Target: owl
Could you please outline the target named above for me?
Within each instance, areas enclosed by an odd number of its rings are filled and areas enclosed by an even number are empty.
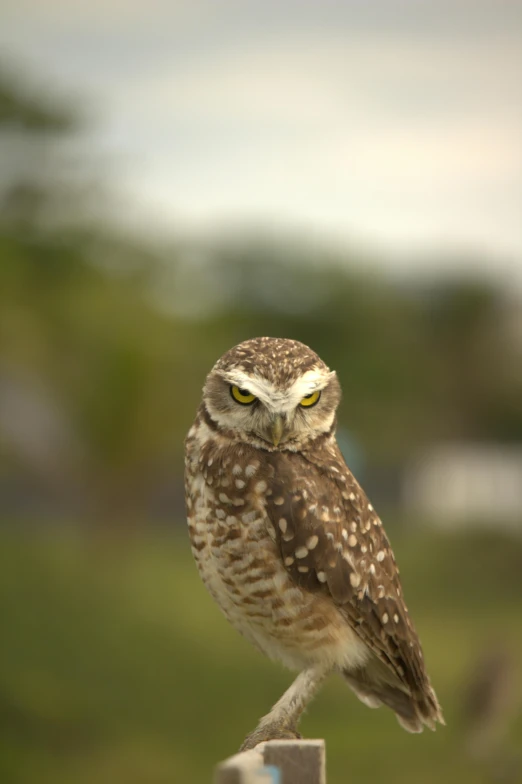
[[[337,377],[309,347],[295,340],[263,337],[241,343],[224,354],[211,370],[204,385],[202,402],[186,439],[186,506],[192,551],[203,582],[230,623],[260,651],[299,673],[290,687],[240,747],[246,750],[265,740],[298,738],[298,720],[307,705],[330,672],[339,674],[362,702],[373,709],[383,704],[393,710],[401,726],[412,733],[445,721],[425,668],[421,646],[403,598],[398,568],[379,516],[344,461],[335,438],[336,413],[342,394]]]

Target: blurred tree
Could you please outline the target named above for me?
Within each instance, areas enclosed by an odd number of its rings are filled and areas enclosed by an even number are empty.
[[[231,346],[254,335],[287,335],[309,344],[337,370],[345,393],[340,422],[364,449],[369,462],[398,463],[421,445],[445,438],[522,440],[522,370],[504,326],[504,298],[490,286],[462,281],[413,292],[365,270],[376,268],[358,253],[330,253],[300,237],[270,239],[260,236],[158,245],[88,221],[77,189],[55,170],[61,141],[81,127],[76,111],[23,86],[5,70],[0,70],[0,145],[10,152],[0,157],[0,406],[2,402],[2,378],[33,388],[34,394],[50,400],[62,418],[61,429],[70,435],[63,441],[55,481],[81,489],[102,523],[145,516],[150,495],[159,484],[181,475],[183,438],[198,406],[204,377],[217,358]],[[16,423],[11,423],[9,445],[3,436],[0,416],[0,448],[14,460]]]
[[[75,129],[71,113],[60,111],[32,96],[2,75],[0,79],[0,141],[11,141],[14,133],[20,168],[11,165],[0,190],[0,369],[5,377],[15,377],[51,393],[72,436],[68,443],[78,445],[76,453],[61,455],[64,483],[76,483],[93,501],[91,509],[105,525],[110,518],[120,522],[143,506],[142,491],[165,449],[170,448],[171,430],[165,426],[169,416],[170,347],[175,341],[174,321],[161,316],[143,296],[152,254],[134,243],[96,228],[82,229],[80,209],[77,226],[56,226],[46,221],[46,206],[54,197],[55,180],[42,178],[45,167],[34,166],[35,179],[25,165],[24,148],[44,161],[49,146],[58,144],[63,133]],[[117,275],[109,273],[99,259],[127,257],[132,262]],[[43,137],[40,144],[34,144],[35,137]]]
[[[484,282],[462,280],[450,283],[443,283],[431,288],[425,313],[426,343],[436,369],[432,390],[434,408],[437,410],[443,436],[495,441],[522,440],[522,369],[515,357],[515,345],[506,333],[507,297]]]
[[[37,133],[49,132],[54,135],[58,132],[70,131],[75,123],[75,115],[63,106],[59,105],[49,96],[43,97],[35,90],[29,90],[5,64],[0,64],[0,127],[7,127]]]

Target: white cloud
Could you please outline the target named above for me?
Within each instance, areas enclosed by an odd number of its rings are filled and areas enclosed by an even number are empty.
[[[371,13],[366,4],[243,2],[159,2],[70,3],[65,0],[45,0],[38,4],[18,0],[0,37],[36,62],[58,80],[100,100],[104,118],[91,139],[114,156],[116,182],[149,220],[207,227],[223,221],[294,222],[341,236],[359,235],[396,248],[451,243],[522,257],[522,237],[519,214],[522,204],[522,100],[519,87],[521,32],[518,25],[522,3],[494,0],[383,3]]]

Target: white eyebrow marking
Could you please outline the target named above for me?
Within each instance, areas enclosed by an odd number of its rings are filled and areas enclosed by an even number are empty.
[[[287,411],[295,409],[302,399],[315,391],[324,389],[335,375],[335,371],[328,371],[316,369],[306,372],[285,390],[276,387],[269,380],[255,375],[251,375],[239,370],[231,371],[225,375],[225,379],[231,384],[236,385],[242,389],[246,389],[258,398],[270,409],[278,411]]]

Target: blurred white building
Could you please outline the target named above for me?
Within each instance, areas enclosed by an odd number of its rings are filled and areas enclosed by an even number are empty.
[[[405,469],[403,490],[405,506],[418,514],[442,526],[476,524],[494,527],[502,526],[522,530],[522,446],[491,445],[462,443],[452,443],[433,447]]]

